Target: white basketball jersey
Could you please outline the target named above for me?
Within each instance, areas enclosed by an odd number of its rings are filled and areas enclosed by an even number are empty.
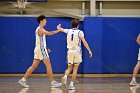
[[[69,49],[73,49],[80,50],[81,48],[81,41],[80,37],[83,36],[84,36],[83,31],[82,31],[78,29],[74,28],[75,29],[64,29],[64,32],[67,33],[67,48]]]
[[[39,25],[36,30],[36,34],[35,32],[36,36],[36,45],[35,46],[39,48],[44,47],[42,48],[46,48],[46,38],[45,34],[41,36],[39,36],[38,31],[41,27]]]

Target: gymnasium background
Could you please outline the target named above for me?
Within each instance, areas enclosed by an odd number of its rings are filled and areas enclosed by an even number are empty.
[[[125,73],[131,74],[135,65],[137,61],[138,51],[139,47],[136,41],[137,36],[140,32],[140,17],[113,17],[91,16],[87,16],[82,19],[84,20],[80,22],[80,24],[79,29],[83,30],[85,35],[85,39],[86,39],[93,53],[93,57],[89,58],[88,52],[82,44],[83,60],[83,61],[78,71],[81,74],[127,74]],[[0,16],[0,73],[3,74],[16,74],[25,73],[27,69],[32,63],[34,54],[35,40],[35,30],[38,25],[36,21],[37,16],[29,17],[24,16],[20,17],[12,16]],[[64,72],[67,67],[67,61],[66,56],[67,58],[66,38],[66,34],[65,34],[61,32],[52,36],[47,36],[47,45],[51,50],[50,56],[51,62],[53,68],[53,72],[56,74],[60,74],[64,73]],[[71,20],[74,18],[66,17],[47,17],[47,24],[45,28],[50,31],[55,30],[57,25],[61,23],[63,28],[71,28]],[[43,63],[41,61],[41,63],[34,73],[46,73],[46,69]]]

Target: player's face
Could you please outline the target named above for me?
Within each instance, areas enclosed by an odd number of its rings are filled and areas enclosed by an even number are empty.
[[[43,19],[43,25],[45,26],[47,22],[46,19]]]

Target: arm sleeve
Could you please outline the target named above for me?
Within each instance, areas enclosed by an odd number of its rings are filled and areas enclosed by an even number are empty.
[[[79,37],[84,37],[84,35],[83,31],[80,31],[79,33]]]
[[[70,29],[64,29],[64,33],[68,33],[68,30]]]

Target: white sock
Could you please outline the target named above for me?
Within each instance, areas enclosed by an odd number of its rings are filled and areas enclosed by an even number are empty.
[[[26,81],[26,78],[22,78],[22,81]]]
[[[73,83],[75,82],[71,81],[70,86],[73,86]]]
[[[136,81],[136,77],[133,77],[132,80],[135,81]]]
[[[64,78],[67,78],[67,75],[65,75]]]

